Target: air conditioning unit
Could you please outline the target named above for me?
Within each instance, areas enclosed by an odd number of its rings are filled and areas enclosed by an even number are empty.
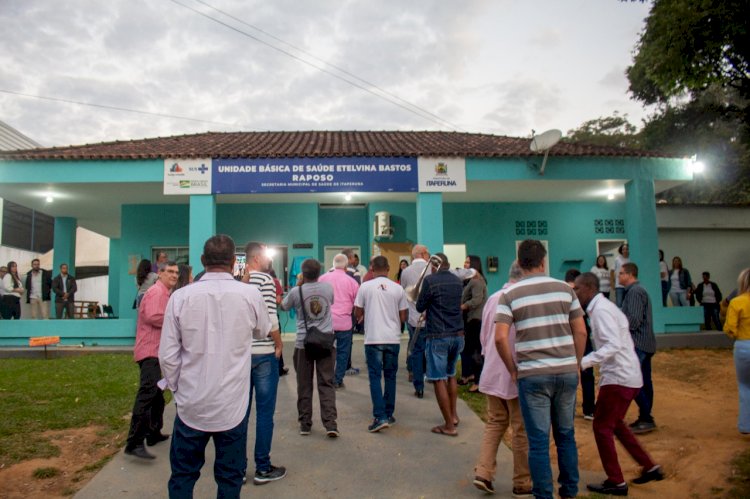
[[[375,214],[374,228],[373,232],[375,238],[381,239],[385,238],[389,239],[393,237],[393,229],[390,223],[390,213],[385,211],[380,211]]]

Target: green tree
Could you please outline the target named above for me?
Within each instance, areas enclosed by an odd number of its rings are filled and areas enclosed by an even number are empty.
[[[640,144],[636,126],[628,121],[627,114],[621,116],[616,110],[612,116],[602,117],[586,121],[577,128],[567,132],[567,140],[592,144],[596,145],[616,147],[639,148]]]
[[[750,29],[749,2],[745,0],[654,0],[652,7],[636,47],[633,65],[627,69],[631,92],[635,98],[648,104],[667,103],[670,99],[690,93],[701,92],[715,85],[733,89],[744,99],[750,99]]]

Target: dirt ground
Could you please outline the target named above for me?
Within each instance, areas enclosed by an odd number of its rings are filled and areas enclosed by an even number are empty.
[[[52,458],[28,460],[0,470],[0,496],[9,499],[63,498],[72,496],[90,480],[107,458],[119,450],[118,442],[123,436],[104,432],[97,425],[89,427],[48,432],[44,434],[52,443],[60,449],[60,456]],[[56,475],[49,478],[36,478],[33,473],[40,468],[54,468],[60,471]]]
[[[656,353],[652,363],[655,396],[653,413],[659,430],[639,437],[645,448],[666,471],[667,480],[630,486],[629,498],[704,498],[723,497],[732,487],[727,481],[732,472],[731,461],[737,454],[750,448],[750,437],[741,435],[737,430],[738,402],[736,378],[731,350],[675,350]],[[576,437],[578,444],[580,469],[602,472],[600,477],[605,479],[589,422],[578,417],[576,423]],[[639,467],[618,443],[618,456],[627,481],[639,475]],[[627,422],[637,420],[637,406],[633,403],[628,413]],[[583,482],[580,489],[585,490]]]
[[[731,350],[676,350],[657,353],[653,360],[655,399],[654,415],[659,430],[641,437],[642,443],[667,473],[667,479],[642,486],[631,486],[630,498],[707,498],[722,497],[731,487],[727,480],[731,474],[731,459],[740,452],[750,448],[750,437],[740,435],[736,428],[737,412],[737,389]],[[19,498],[27,499],[69,497],[82,487],[94,474],[98,463],[120,449],[115,444],[120,437],[116,435],[103,436],[97,427],[48,432],[49,439],[60,448],[61,455],[55,458],[30,460],[0,470],[0,495],[8,499]],[[602,469],[591,429],[591,423],[582,419],[579,407],[576,425],[580,469],[601,473]],[[619,447],[620,463],[628,481],[639,474],[638,465]],[[53,478],[34,478],[34,470],[46,467],[55,467],[61,472]],[[628,415],[628,422],[636,419],[637,409],[634,404]],[[582,494],[585,490],[585,483],[581,483]]]

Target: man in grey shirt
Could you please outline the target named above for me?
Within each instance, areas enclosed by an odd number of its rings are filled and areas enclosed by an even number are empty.
[[[297,314],[297,333],[293,360],[297,377],[298,393],[297,408],[301,435],[310,435],[312,423],[313,374],[317,372],[317,381],[321,418],[328,437],[335,438],[339,436],[337,424],[336,396],[334,382],[335,348],[333,348],[331,354],[321,359],[309,359],[303,346],[308,329],[316,326],[320,331],[333,334],[331,309],[334,299],[333,287],[329,284],[317,282],[321,269],[320,263],[314,259],[307,259],[302,264],[302,278],[296,287],[290,291],[281,303],[281,309],[288,310],[294,308]],[[305,325],[305,314],[307,318]]]

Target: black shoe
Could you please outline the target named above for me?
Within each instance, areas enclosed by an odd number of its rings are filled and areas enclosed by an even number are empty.
[[[473,483],[476,488],[485,492],[489,494],[494,494],[495,490],[493,485],[491,481],[482,478],[478,476],[475,476]]]
[[[372,433],[377,432],[378,432],[382,429],[387,428],[389,427],[389,423],[387,419],[380,420],[376,419],[374,419],[371,425],[368,426],[368,431]]]
[[[532,489],[523,489],[514,487],[512,490],[512,496],[515,498],[524,498],[533,497]]]
[[[389,425],[392,425],[396,423],[396,419],[392,416],[390,416],[389,418],[388,416],[388,421]]]
[[[647,483],[651,481],[662,481],[665,477],[660,465],[656,465],[652,470],[642,472],[640,476],[632,480],[632,483],[637,484],[643,484]]]
[[[299,434],[303,436],[305,436],[310,435],[311,431],[311,427],[302,425],[301,424]]]
[[[627,484],[619,485],[612,483],[606,479],[605,481],[599,484],[587,484],[587,489],[590,491],[605,495],[624,496],[628,496],[628,488]]]
[[[345,389],[345,386],[343,382],[339,383],[335,383],[334,381],[334,385],[335,389],[339,390],[340,389]]]
[[[131,449],[126,448],[124,451],[124,454],[143,459],[155,459],[156,456],[148,452],[142,444]]]
[[[289,372],[289,368],[287,367],[282,368],[284,369],[280,369],[279,374],[281,376],[287,375]]]
[[[328,429],[326,432],[327,437],[332,438],[338,438],[340,435],[339,431],[335,428],[331,429]]]
[[[149,446],[153,446],[161,442],[168,440],[171,436],[159,433],[157,435],[149,436],[146,439],[146,444]]]
[[[415,396],[420,399],[422,399],[424,396],[424,391],[422,390],[416,390],[415,392]]]
[[[256,471],[254,476],[253,483],[256,485],[261,485],[273,481],[280,480],[286,476],[286,468],[282,466],[278,467],[271,465],[269,470],[264,472]]]
[[[638,421],[634,424],[630,425],[631,431],[635,434],[643,434],[648,433],[656,429],[656,426],[654,422]]]

